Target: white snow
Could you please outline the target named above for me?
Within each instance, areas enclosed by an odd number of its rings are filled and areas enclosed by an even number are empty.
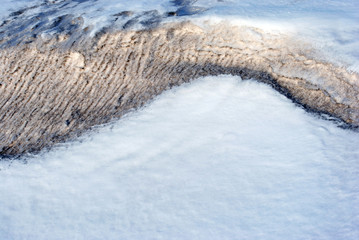
[[[275,31],[294,36],[303,41],[310,43],[315,49],[320,50],[322,54],[328,60],[337,63],[342,64],[352,71],[359,72],[359,0],[353,0],[346,1],[336,0],[318,0],[314,1],[304,0],[269,0],[265,1],[253,0],[224,0],[220,2],[216,0],[198,0],[197,5],[202,6],[207,6],[209,9],[206,13],[194,18],[199,22],[208,21],[217,22],[225,20],[236,25],[246,25],[258,27],[271,32]]]
[[[8,15],[14,11],[16,11],[22,9],[26,7],[33,6],[37,3],[41,2],[41,0],[1,0],[0,7],[0,20],[1,20]]]
[[[77,142],[70,142],[36,156],[10,161],[0,159],[0,240],[35,239],[208,239],[320,240],[359,240],[359,133],[339,128],[336,124],[308,113],[269,87],[252,81],[242,81],[237,77],[222,76],[202,79],[168,91],[144,108],[82,137]],[[232,24],[255,26],[270,32],[276,31],[296,36],[310,43],[334,62],[345,63],[351,70],[359,72],[359,1],[321,0],[314,1],[302,0],[259,1],[255,0],[199,0],[193,5],[210,8],[200,15],[168,19],[169,21],[189,19],[203,25],[204,21],[216,22],[225,20]],[[102,0],[78,5],[74,0],[64,12],[54,13],[60,15],[69,13],[83,16],[86,24],[93,24],[99,28],[108,24],[110,15],[126,10],[137,11],[157,10],[161,13],[177,9],[167,0],[141,0],[135,1],[113,0]],[[2,0],[0,6],[0,21],[13,11],[41,2],[36,0]]]
[[[355,240],[359,238],[359,133],[339,128],[333,123],[308,113],[269,87],[253,81],[242,81],[239,77],[220,76],[201,79],[166,92],[143,109],[129,114],[117,122],[101,127],[76,142],[72,142],[26,160],[0,161],[0,239],[221,239],[276,239]]]

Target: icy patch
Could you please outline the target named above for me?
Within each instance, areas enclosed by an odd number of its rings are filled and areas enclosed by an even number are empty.
[[[2,19],[6,17],[12,13],[17,12],[22,9],[30,7],[42,2],[42,0],[1,0],[0,9],[0,24]]]
[[[335,124],[312,116],[269,87],[252,81],[242,81],[237,77],[222,76],[201,79],[174,89],[160,96],[145,108],[130,114],[116,123],[106,126],[74,143],[69,143],[50,152],[27,159],[27,165],[18,160],[11,162],[0,161],[0,239],[216,239],[283,239],[287,240],[300,239],[338,239],[355,240],[359,238],[359,164],[358,133],[338,128]]]

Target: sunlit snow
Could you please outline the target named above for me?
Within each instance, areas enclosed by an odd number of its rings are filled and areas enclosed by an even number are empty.
[[[359,240],[359,132],[340,128],[336,123],[307,112],[266,85],[229,76],[202,78],[166,92],[140,110],[132,112],[118,121],[98,128],[74,142],[69,142],[41,154],[16,160],[0,159],[0,240],[27,239],[33,240],[50,239],[223,239],[304,240]],[[170,19],[165,21],[191,20],[197,23],[227,21],[231,24],[255,26],[270,32],[280,31],[309,43],[333,62],[342,63],[350,69],[359,72],[359,1],[320,0],[316,1],[298,0],[267,1],[241,0],[193,0],[193,5],[209,8],[201,14]],[[97,1],[73,1],[69,6],[53,15],[72,14],[82,16],[88,25],[93,24],[99,29],[109,23],[109,19],[116,13],[127,10],[138,11],[158,10],[160,14],[177,9],[169,0],[141,0],[135,1],[103,0]],[[44,2],[40,0],[2,0],[0,6],[0,21],[4,20],[11,12]],[[39,10],[33,8],[29,14]]]
[[[220,76],[201,79],[166,92],[144,108],[129,114],[119,121],[102,127],[73,143],[68,143],[53,150],[27,159],[27,164],[20,160],[0,162],[0,239],[267,239],[339,239],[354,240],[359,238],[359,136],[357,132],[338,128],[336,124],[308,113],[266,85],[229,76]]]

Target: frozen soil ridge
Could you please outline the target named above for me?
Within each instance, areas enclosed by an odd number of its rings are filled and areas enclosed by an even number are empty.
[[[317,59],[310,47],[289,37],[267,33],[255,28],[247,27],[235,27],[222,24],[200,27],[188,22],[167,24],[144,30],[104,30],[92,38],[81,38],[77,30],[55,34],[51,37],[39,36],[21,44],[3,44],[0,53],[0,67],[1,77],[0,96],[0,154],[4,156],[37,151],[54,144],[75,137],[95,125],[105,123],[143,105],[155,96],[172,87],[202,76],[226,74],[238,75],[245,79],[254,79],[268,83],[285,95],[309,109],[330,114],[341,119],[351,126],[359,126],[359,75],[348,71],[342,67]],[[77,23],[74,18],[74,30]],[[73,41],[74,33],[77,40]]]

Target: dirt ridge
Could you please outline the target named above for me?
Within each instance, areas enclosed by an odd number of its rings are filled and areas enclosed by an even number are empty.
[[[64,48],[62,43],[70,37],[61,34],[49,39],[38,38],[29,43],[0,48],[0,156],[10,156],[38,151],[69,139],[73,139],[92,127],[120,117],[132,109],[138,108],[167,89],[202,76],[226,74],[238,75],[245,79],[255,79],[268,83],[284,94],[307,108],[339,118],[354,127],[359,126],[359,75],[334,64],[318,59],[310,46],[283,35],[268,33],[252,27],[237,27],[221,24],[200,27],[188,22],[161,25],[153,29],[105,32],[92,38]]]

